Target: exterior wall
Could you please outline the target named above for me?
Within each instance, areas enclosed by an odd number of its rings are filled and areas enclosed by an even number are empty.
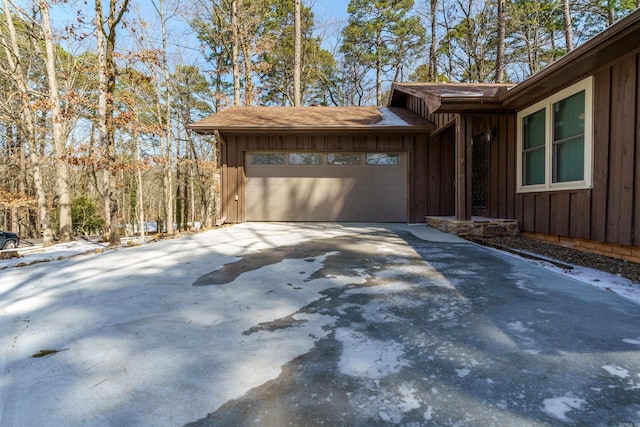
[[[640,246],[640,55],[636,52],[601,70],[594,75],[594,151],[593,188],[588,190],[530,193],[516,195],[516,217],[519,221],[523,232],[543,233],[636,247]]]
[[[455,214],[455,126],[451,126],[437,135],[429,139],[425,152],[422,158],[426,169],[427,184],[422,188],[426,215],[431,216],[451,216]]]
[[[456,115],[455,113],[443,113],[429,114],[425,103],[423,99],[413,96],[407,94],[405,104],[405,108],[436,124],[438,130],[455,119]]]
[[[253,135],[223,134],[221,147],[222,183],[221,193],[222,215],[230,223],[246,222],[245,203],[245,175],[244,166],[245,152],[259,150],[288,151],[334,151],[338,152],[379,151],[404,151],[408,153],[408,185],[409,189],[408,204],[408,223],[422,222],[426,213],[425,195],[421,190],[428,183],[426,175],[427,169],[421,159],[426,147],[426,135],[408,134],[346,135],[342,134],[328,135],[297,135],[293,134],[281,135]]]

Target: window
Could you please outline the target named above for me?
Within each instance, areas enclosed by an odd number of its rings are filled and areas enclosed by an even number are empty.
[[[328,153],[327,160],[329,165],[356,165],[360,164],[361,158],[360,153]]]
[[[318,153],[289,153],[289,165],[320,165],[322,162],[322,154]]]
[[[400,161],[400,155],[396,153],[366,153],[366,165],[399,165]]]
[[[518,192],[591,188],[592,130],[592,78],[590,77],[518,113]]]
[[[284,153],[251,153],[251,164],[256,165],[283,165],[284,163],[285,157]]]

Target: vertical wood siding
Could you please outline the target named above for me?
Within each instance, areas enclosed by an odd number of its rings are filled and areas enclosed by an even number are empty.
[[[640,246],[640,55],[633,54],[614,63],[594,75],[594,91],[593,188],[588,190],[518,194],[515,201],[515,216],[520,222],[520,228],[524,231],[547,233],[625,245]]]
[[[408,179],[409,198],[408,203],[408,222],[422,222],[427,214],[426,194],[424,190],[428,182],[426,162],[424,158],[427,150],[426,135],[413,134],[339,135],[247,135],[225,134],[221,152],[221,160],[223,173],[222,186],[222,216],[226,218],[227,222],[238,223],[246,221],[245,208],[245,182],[246,178],[244,168],[245,153],[254,150],[271,151],[297,151],[301,150],[320,151],[358,151],[405,151],[409,154]]]
[[[429,140],[424,153],[423,162],[425,170],[424,174],[427,180],[423,193],[420,197],[426,203],[425,210],[425,214],[431,216],[451,216],[455,214],[455,127],[450,128],[434,137]]]

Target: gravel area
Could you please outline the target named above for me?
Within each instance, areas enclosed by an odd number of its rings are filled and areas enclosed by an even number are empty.
[[[487,246],[494,247],[498,249],[504,250],[531,258],[548,258],[552,260],[561,267],[565,267],[563,263],[582,266],[592,268],[619,275],[636,283],[640,283],[640,264],[621,260],[565,247],[520,236],[506,237],[481,237],[469,236],[465,239]]]

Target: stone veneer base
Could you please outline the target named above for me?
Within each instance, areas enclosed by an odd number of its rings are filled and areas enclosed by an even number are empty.
[[[519,234],[519,226],[517,220],[509,219],[478,218],[473,218],[469,221],[464,221],[456,220],[452,217],[438,217],[428,216],[424,218],[427,225],[445,232],[460,236],[484,236],[488,237],[495,236],[514,236]]]

